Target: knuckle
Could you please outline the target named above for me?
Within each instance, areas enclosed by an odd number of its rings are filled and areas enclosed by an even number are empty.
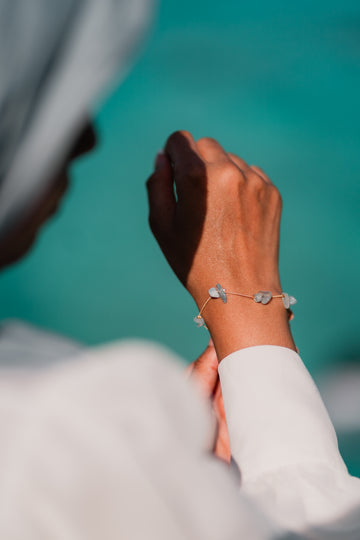
[[[258,193],[261,192],[265,191],[267,186],[266,182],[254,171],[252,169],[248,169],[246,172],[246,177],[248,182],[249,188],[253,191]]]
[[[188,181],[197,181],[205,176],[205,168],[199,163],[190,162],[187,166],[184,163],[182,170],[178,173],[177,177],[180,184],[186,183]]]
[[[196,180],[204,176],[204,166],[198,162],[194,163],[189,167],[189,177]]]
[[[214,138],[208,137],[203,137],[198,140],[197,144],[204,146],[210,145],[217,144],[217,142]]]
[[[167,141],[168,146],[169,145],[176,144],[180,141],[183,141],[184,138],[188,139],[192,136],[191,135],[188,131],[184,130],[177,130],[170,135]]]
[[[267,176],[263,169],[260,167],[256,165],[251,165],[250,169],[254,171],[258,174],[266,178],[267,178]]]
[[[237,186],[239,182],[243,179],[241,172],[238,168],[234,163],[230,161],[226,161],[221,165],[220,170],[220,181],[223,187],[231,187],[235,185]]]

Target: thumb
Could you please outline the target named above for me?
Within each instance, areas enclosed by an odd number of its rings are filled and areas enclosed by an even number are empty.
[[[175,211],[176,201],[174,191],[172,169],[170,159],[162,152],[158,152],[155,163],[155,171],[150,177],[147,182],[147,188],[149,207],[149,221],[151,229],[156,238],[165,234],[169,231]]]
[[[206,397],[211,397],[215,391],[218,379],[218,361],[215,349],[210,339],[208,347],[205,350],[194,363],[191,375],[198,383],[202,391]]]

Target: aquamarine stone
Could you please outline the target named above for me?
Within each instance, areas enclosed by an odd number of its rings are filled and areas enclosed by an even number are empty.
[[[271,301],[272,297],[272,293],[269,291],[262,291],[263,293],[262,304],[265,305],[269,303]]]
[[[288,294],[287,293],[283,293],[283,295],[284,295],[282,299],[285,309],[289,309],[290,307],[290,299]]]
[[[215,287],[211,287],[213,288],[210,288],[208,292],[211,297],[214,298],[219,298],[220,296],[219,292]]]
[[[292,296],[288,295],[288,293],[283,293],[284,297],[282,299],[285,309],[289,309],[291,305],[293,305],[297,303],[297,299]]]
[[[272,297],[272,293],[269,291],[260,291],[254,295],[254,301],[258,303],[262,303],[264,305],[268,304],[271,301]]]
[[[219,296],[225,304],[226,302],[227,304],[227,297],[225,291],[220,284],[218,284],[216,285],[216,289],[218,292]]]
[[[203,327],[201,326],[205,326],[205,322],[203,318],[204,317],[202,317],[198,315],[199,316],[197,316],[193,319],[198,328]]]

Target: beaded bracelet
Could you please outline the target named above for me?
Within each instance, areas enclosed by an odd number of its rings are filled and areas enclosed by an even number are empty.
[[[283,302],[285,309],[289,311],[289,319],[290,321],[293,317],[290,307],[298,301],[292,296],[283,292],[277,295],[273,295],[270,291],[260,291],[253,295],[246,294],[227,291],[218,283],[215,287],[211,287],[208,292],[209,296],[202,306],[198,315],[194,319],[194,321],[198,327],[206,327],[202,314],[206,306],[211,300],[220,298],[226,305],[227,301],[227,295],[233,295],[253,299],[256,303],[260,303],[266,305],[274,298],[281,298]]]

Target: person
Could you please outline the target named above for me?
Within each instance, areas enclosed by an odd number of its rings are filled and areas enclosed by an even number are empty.
[[[91,149],[97,141],[89,116],[95,103],[103,94],[115,75],[119,78],[123,77],[131,62],[138,52],[154,15],[155,2],[151,0],[106,0],[100,3],[93,0],[67,0],[50,4],[45,0],[0,0],[0,73],[0,269],[4,268],[22,258],[32,246],[43,223],[55,213],[69,185],[69,171],[72,161]],[[8,321],[1,324],[0,341],[1,363],[5,365],[23,364],[22,359],[26,353],[26,365],[39,365],[75,354],[82,349],[81,345],[63,337],[46,332],[17,321]]]
[[[58,337],[29,329],[11,332],[0,340],[0,408],[1,444],[0,533],[6,540],[62,538],[184,539],[359,538],[359,480],[350,477],[338,451],[335,433],[316,387],[296,351],[282,298],[255,304],[251,296],[258,291],[271,291],[274,296],[283,295],[278,270],[279,229],[281,210],[281,197],[265,173],[226,151],[213,139],[194,140],[188,132],[177,132],[169,138],[148,182],[151,227],[171,267],[196,301],[214,341],[192,367],[191,380],[186,381],[172,353],[153,343],[126,342],[87,350]],[[94,97],[114,70],[123,64],[150,15],[149,3],[138,0],[69,1],[54,4],[54,11],[46,9],[43,0],[28,2],[2,0],[0,12],[2,55],[11,49],[13,56],[0,85],[0,172],[0,238],[2,267],[26,254],[44,221],[52,214],[67,183],[68,161],[95,141],[90,127],[79,137]],[[218,431],[202,395],[214,398],[220,423]],[[204,303],[217,283],[224,285],[216,293],[227,293],[226,304],[218,297]],[[237,467],[226,467],[230,452]],[[210,454],[214,446],[220,461]],[[251,297],[232,296],[230,291]]]

